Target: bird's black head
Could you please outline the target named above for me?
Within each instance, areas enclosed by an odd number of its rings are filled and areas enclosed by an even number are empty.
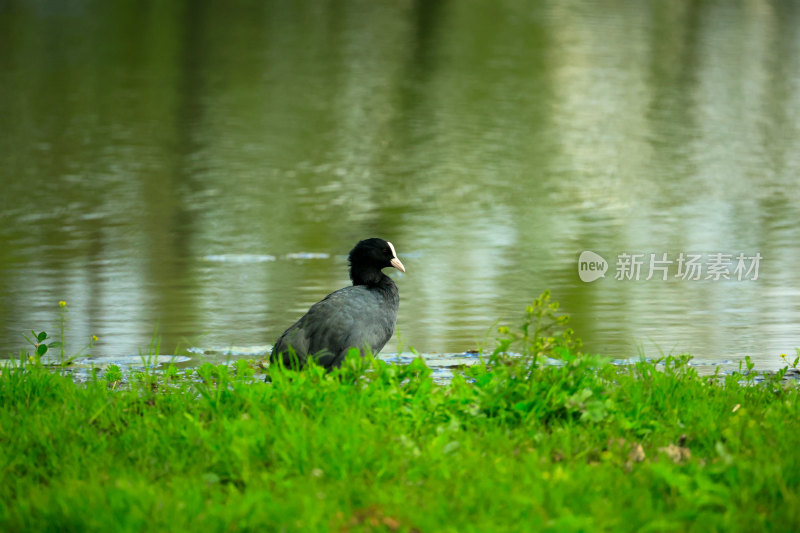
[[[354,285],[368,285],[377,284],[382,277],[381,268],[393,267],[405,273],[405,267],[397,257],[394,247],[391,243],[379,238],[373,238],[360,241],[349,253],[350,275]]]

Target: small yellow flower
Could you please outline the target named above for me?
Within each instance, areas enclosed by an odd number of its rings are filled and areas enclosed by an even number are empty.
[[[96,335],[92,335],[91,338],[92,342],[96,342],[98,341],[98,337]]]
[[[58,302],[59,307],[63,308],[67,306],[66,301],[62,301],[64,300]]]

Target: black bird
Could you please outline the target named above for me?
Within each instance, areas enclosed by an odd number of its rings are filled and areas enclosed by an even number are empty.
[[[298,369],[303,367],[309,357],[313,357],[318,364],[328,369],[339,367],[351,346],[359,349],[370,348],[375,355],[381,350],[393,333],[399,305],[399,291],[393,280],[380,270],[386,267],[393,267],[405,273],[404,265],[397,257],[394,247],[391,243],[379,238],[371,238],[359,242],[349,253],[350,277],[354,285],[335,291],[311,307],[308,312],[282,334],[276,341],[270,357],[271,364],[275,364],[280,358],[285,366]]]

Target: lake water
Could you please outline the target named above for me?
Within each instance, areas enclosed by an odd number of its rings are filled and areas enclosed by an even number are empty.
[[[392,274],[401,290],[398,332],[383,352],[459,353],[477,346],[498,319],[514,324],[534,296],[549,288],[589,351],[623,357],[689,352],[712,364],[752,356],[760,368],[776,368],[800,343],[800,8],[796,2],[521,1],[169,2],[40,1],[0,3],[0,354],[19,353],[26,330],[57,330],[60,299],[68,302],[68,341],[75,350],[96,334],[95,355],[116,356],[146,352],[157,328],[161,353],[220,351],[259,354],[311,304],[348,283],[345,254],[361,238],[380,236],[393,242],[408,272]],[[579,278],[578,257],[588,249],[608,261],[606,276],[589,283]],[[696,255],[701,279],[682,279],[677,260]],[[643,262],[639,275],[617,267],[630,256]],[[731,279],[714,279],[716,263]],[[736,271],[740,253],[747,269]]]

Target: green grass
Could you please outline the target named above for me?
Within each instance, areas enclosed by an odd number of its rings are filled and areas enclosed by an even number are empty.
[[[199,368],[195,383],[175,372],[138,374],[129,387],[116,387],[101,377],[82,385],[35,364],[0,371],[0,530],[7,531],[559,531],[799,531],[800,403],[796,384],[775,378],[756,385],[747,373],[716,378],[698,376],[685,356],[621,367],[569,351],[570,336],[518,333],[500,341],[488,364],[471,368],[447,386],[437,385],[421,359],[405,367],[351,356],[342,370],[327,374],[315,366],[304,372],[272,371],[272,383],[262,383],[246,365]],[[539,365],[543,353],[561,355],[563,366]],[[541,304],[525,315],[541,331],[535,315]],[[524,356],[505,356],[514,344]]]

